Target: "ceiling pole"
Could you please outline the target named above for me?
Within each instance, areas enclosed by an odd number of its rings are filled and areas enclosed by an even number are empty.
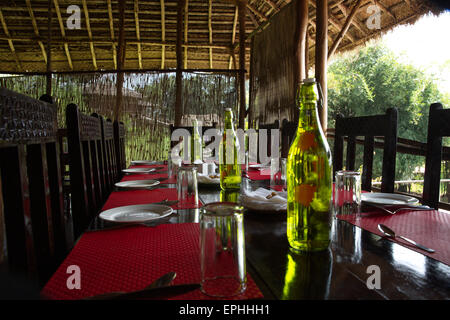
[[[245,41],[246,39],[246,29],[245,25],[246,17],[246,10],[247,0],[242,0],[238,2],[238,5],[239,35],[239,92],[239,128],[245,129],[246,102],[245,85],[246,51]]]
[[[54,0],[54,4],[58,20],[60,28],[62,38],[65,39],[66,37],[64,25],[60,9],[59,5],[58,0]],[[65,52],[68,62],[70,69],[73,70],[73,66],[71,56],[69,51],[69,47],[67,42],[64,42],[64,48]]]
[[[188,59],[188,45],[187,47],[188,39],[188,12],[189,0],[186,0],[185,7],[185,11],[184,34],[184,69],[187,69]]]
[[[309,0],[299,0],[297,4],[297,19],[298,23],[296,31],[295,44],[295,60],[296,65],[295,70],[295,89],[297,89],[298,85],[305,77],[305,55],[306,41],[306,37],[308,22],[308,10]]]
[[[304,53],[305,57],[304,65],[305,67],[305,78],[309,78],[309,48],[310,36],[309,31],[307,26],[305,41]]]
[[[46,81],[46,94],[50,96],[51,96],[52,90],[52,69],[51,62],[52,64],[51,49],[51,45],[52,23],[52,1],[48,0],[48,27],[47,32],[48,32],[46,53],[47,57],[46,72],[47,70]]]
[[[209,38],[209,44],[212,45],[212,0],[209,0],[208,5],[208,20]],[[209,51],[209,68],[212,69],[213,67],[213,56],[212,49],[210,46]]]
[[[326,133],[327,125],[327,74],[328,40],[328,0],[323,0],[321,1],[317,1],[316,18],[316,42],[315,65],[315,75],[318,85],[320,85],[323,95],[323,102],[321,106],[319,106],[319,116],[323,131]]]
[[[139,15],[139,5],[138,1],[140,0],[135,0],[134,3],[134,11],[135,21],[136,35],[138,42],[137,47],[138,59],[139,69],[142,69],[142,53],[140,40],[140,34]]]
[[[236,36],[236,31],[238,15],[238,8],[236,5],[235,11],[233,23],[231,47],[230,49],[229,68],[230,70],[231,68],[232,64],[232,60],[234,64],[234,68],[237,69],[236,66],[236,61],[234,53],[234,48]]]
[[[123,71],[125,59],[125,40],[124,33],[125,27],[124,22],[125,0],[119,0],[119,32],[118,55],[117,60],[118,68],[119,72],[117,73],[116,90],[116,102],[114,110],[114,121],[120,121],[122,111],[123,99],[122,100],[123,94],[123,89],[124,75]]]
[[[114,25],[113,20],[112,7],[111,0],[108,0],[107,2],[108,8],[108,12],[110,31],[112,44],[113,56],[114,69],[118,70],[117,69],[117,54],[115,41],[114,32]]]
[[[32,23],[35,35],[38,38],[40,38],[39,31],[38,29],[36,20],[31,6],[31,2],[30,0],[26,0],[26,3],[27,7]],[[45,48],[43,42],[40,40],[38,40],[38,43],[41,49],[41,50],[45,63],[47,63],[47,57]]]
[[[10,36],[7,25],[2,12],[0,8],[0,21],[3,27],[5,35],[7,36],[8,40],[7,40],[12,54],[15,60],[17,67],[17,71],[21,71],[22,69],[20,62],[16,53],[15,48],[13,42],[10,38]]]
[[[185,0],[179,0],[177,3],[177,23],[176,46],[176,57],[177,61],[176,76],[176,90],[175,113],[175,126],[181,126],[182,114],[182,78],[183,56],[182,44],[183,30],[183,12],[185,5]]]
[[[161,47],[161,69],[164,69],[165,67],[165,44],[164,46],[165,40],[165,4],[164,0],[160,0],[161,8],[161,29],[162,35],[161,33],[162,39],[162,43],[163,43]]]
[[[83,7],[85,15],[86,23],[86,27],[88,32],[90,48],[92,59],[93,65],[95,70],[97,70],[97,64],[95,51],[94,47],[94,43],[92,39],[92,33],[90,25],[89,13],[86,0],[83,0]]]
[[[344,36],[347,32],[353,19],[356,14],[362,3],[362,0],[358,0],[354,6],[350,14],[347,18],[344,24],[344,25],[333,43],[328,54],[328,59],[333,55],[340,43]]]

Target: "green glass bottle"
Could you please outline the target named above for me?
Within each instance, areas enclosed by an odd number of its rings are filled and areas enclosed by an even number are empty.
[[[231,108],[226,108],[224,116],[224,128],[220,145],[219,152],[220,185],[223,190],[232,189],[240,189],[241,179],[241,164],[238,163],[239,149],[240,151],[239,141],[234,126],[233,113]]]
[[[201,162],[203,157],[202,156],[202,140],[199,132],[199,128],[197,119],[193,119],[193,133],[191,136],[190,146],[191,154],[191,163],[194,163]]]
[[[287,162],[287,183],[288,195],[287,218],[287,236],[291,249],[295,252],[321,251],[327,249],[329,245],[332,216],[332,177],[331,152],[320,124],[317,109],[317,87],[314,79],[305,79],[298,89],[296,101],[299,108],[299,122],[296,136],[290,147]]]

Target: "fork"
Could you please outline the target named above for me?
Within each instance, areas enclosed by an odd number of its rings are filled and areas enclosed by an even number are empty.
[[[402,207],[395,210],[390,210],[382,206],[371,204],[369,205],[371,206],[380,209],[392,215],[394,215],[398,212],[405,210],[417,211],[424,210],[431,210],[433,209],[427,206],[409,207]]]

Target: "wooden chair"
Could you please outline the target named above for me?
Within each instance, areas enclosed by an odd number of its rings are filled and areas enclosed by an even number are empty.
[[[298,125],[299,124],[295,122],[291,122],[286,119],[285,118],[282,122],[281,135],[281,157],[283,158],[287,158],[291,144],[295,137],[297,131]]]
[[[333,177],[335,172],[343,168],[343,148],[344,136],[348,137],[347,147],[346,170],[355,170],[355,158],[356,136],[365,136],[364,145],[363,167],[362,178],[362,190],[371,191],[372,177],[372,170],[374,146],[374,137],[380,136],[385,137],[382,170],[382,175],[381,192],[394,192],[396,154],[397,138],[397,115],[398,113],[396,108],[391,108],[387,110],[385,115],[380,115],[357,117],[344,118],[340,114],[336,118],[333,165]]]
[[[123,176],[122,170],[126,168],[126,164],[125,143],[125,128],[123,122],[114,121],[114,141],[116,158],[118,177],[119,181]]]
[[[258,162],[262,164],[262,159],[260,159],[260,154],[259,150],[261,146],[259,140],[261,136],[260,137],[259,131],[262,129],[266,129],[267,137],[267,146],[266,148],[267,152],[267,156],[271,156],[272,137],[271,130],[274,129],[280,129],[280,127],[279,120],[276,120],[272,123],[259,125],[258,132]],[[279,140],[278,143],[279,145]]]
[[[440,178],[442,155],[442,137],[446,136],[446,137],[450,136],[450,109],[444,109],[441,103],[433,103],[430,107],[428,126],[427,146],[423,196],[423,203],[437,209],[439,204]]]
[[[64,225],[63,199],[59,155],[59,145],[57,141],[57,109],[50,96],[42,96],[40,101],[11,91],[0,87],[0,164],[4,218],[5,225],[8,263],[11,271],[28,273],[30,277],[37,280],[41,285],[45,283],[65,256],[67,248]]]
[[[114,138],[114,128],[113,124],[110,119],[106,120],[100,116],[101,123],[101,127],[103,150],[103,161],[105,173],[105,182],[107,194],[108,196],[114,188],[114,184],[119,180],[119,173],[122,173],[118,169],[116,153]]]
[[[102,171],[102,136],[101,123],[99,118],[81,113],[75,104],[68,104],[66,111],[66,117],[70,172],[70,179],[74,236],[76,240],[87,226],[90,221],[98,212],[101,207],[104,193],[101,181],[103,175]]]

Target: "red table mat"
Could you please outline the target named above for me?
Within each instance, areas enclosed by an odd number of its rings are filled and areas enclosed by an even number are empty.
[[[253,181],[262,180],[270,180],[270,168],[262,170],[251,170],[247,171],[247,175],[249,179]]]
[[[41,294],[50,299],[79,299],[90,296],[115,291],[133,291],[143,288],[161,276],[172,271],[178,273],[173,284],[200,283],[199,232],[199,225],[195,223],[185,223],[183,224],[167,224],[152,228],[142,226],[111,231],[92,232],[84,234],[74,248],[42,290]],[[262,294],[250,276],[247,274],[247,289],[243,294],[229,298],[234,300],[263,298]],[[66,283],[70,275],[66,272],[70,265],[76,265],[80,268],[81,278],[81,289],[68,289]],[[215,299],[205,295],[199,289],[187,293],[171,297],[172,300],[182,300]]]
[[[409,244],[403,240],[398,238],[394,239],[386,238],[390,240],[442,262],[450,266],[450,214],[435,210],[413,211],[407,211],[405,210],[392,215],[377,211],[368,213],[363,213],[364,216],[357,220],[353,218],[345,216],[338,216],[339,219],[347,221],[363,229],[381,236],[385,236],[378,230],[377,225],[381,223],[394,230],[397,234],[413,240],[427,247],[434,249],[435,253],[429,253]]]
[[[161,189],[147,190],[136,190],[124,191],[112,192],[108,198],[102,209],[103,211],[117,207],[124,206],[133,205],[146,204],[163,201],[163,200],[167,199],[170,201],[174,200],[178,200],[177,191],[175,188],[159,188]],[[177,204],[172,206],[173,209],[189,209],[201,207],[201,202],[197,207],[193,202],[186,206],[181,207]]]
[[[160,184],[175,184],[176,180],[175,176],[168,178],[168,176],[167,172],[161,173],[158,172],[162,171],[166,171],[168,170],[167,165],[163,164],[159,164],[161,165],[138,165],[140,166],[133,165],[128,168],[147,168],[164,167],[156,172],[148,174],[134,174],[124,175],[121,181],[145,180],[155,179],[166,178],[166,180],[162,180],[161,179]]]

